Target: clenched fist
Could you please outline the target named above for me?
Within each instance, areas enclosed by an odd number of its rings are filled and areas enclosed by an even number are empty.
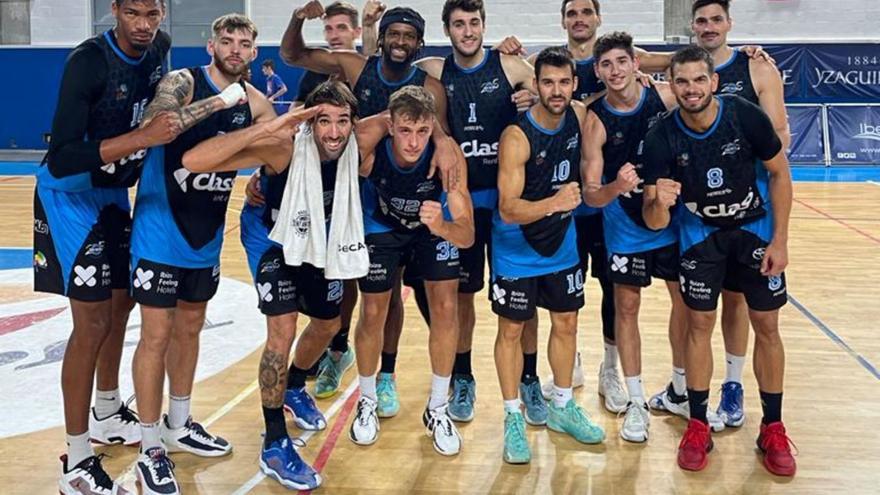
[[[663,207],[669,208],[675,205],[681,192],[681,184],[673,180],[661,178],[657,180],[656,187],[657,193],[657,197],[656,201]]]
[[[294,15],[301,20],[309,20],[319,18],[324,15],[324,8],[319,0],[311,0],[303,6],[295,10]]]
[[[580,186],[577,182],[569,182],[562,186],[553,197],[553,213],[558,212],[566,212],[571,211],[578,207],[582,202]]]
[[[442,207],[441,203],[434,201],[424,201],[421,205],[419,214],[421,223],[427,226],[431,233],[437,235],[444,221]]]
[[[628,162],[619,169],[615,182],[615,186],[619,195],[628,194],[636,188],[640,182],[640,179],[636,171],[635,166]]]
[[[148,147],[170,143],[176,139],[182,131],[182,124],[179,114],[172,112],[161,112],[141,128],[146,140],[146,146]]]

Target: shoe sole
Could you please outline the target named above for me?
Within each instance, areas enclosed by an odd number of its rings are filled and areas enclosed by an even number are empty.
[[[466,423],[471,422],[474,418],[474,414],[473,410],[470,414],[470,415],[462,417],[453,415],[450,411],[449,415],[450,419],[451,419],[456,422],[462,423]]]
[[[546,418],[544,421],[540,422],[534,420],[530,418],[530,417],[527,413],[527,412],[523,414],[526,423],[532,426],[546,426],[547,422]]]
[[[141,439],[131,442],[126,442],[123,440],[114,440],[108,439],[104,440],[92,437],[90,440],[91,443],[108,446],[115,445],[121,445],[129,447],[135,446],[139,446],[141,442]]]
[[[505,456],[503,456],[503,461],[508,464],[516,465],[529,464],[530,462],[530,458],[526,459],[511,459]]]
[[[621,438],[628,442],[635,443],[645,443],[648,439],[647,432],[645,435],[637,437],[635,436],[630,437],[625,434],[624,430],[621,430],[620,433]]]
[[[360,441],[355,439],[351,433],[351,431],[349,431],[349,438],[354,444],[362,446],[369,446],[375,444],[378,439],[378,433],[371,441],[367,442]]]
[[[396,416],[399,412],[399,408],[393,412],[389,413],[390,412],[379,412],[377,409],[377,416],[380,418],[391,418]]]
[[[261,458],[259,463],[260,469],[265,475],[273,479],[285,487],[291,489],[302,491],[306,491],[313,490],[319,487],[321,483],[319,482],[316,486],[311,486],[304,484],[299,484],[288,480],[284,480],[279,474],[267,466]]]
[[[295,424],[299,429],[307,431],[321,431],[326,429],[326,421],[322,427],[313,425],[307,423],[303,420],[296,416],[292,409],[285,405],[283,408],[286,413],[290,414]]]
[[[709,459],[708,454],[712,452],[714,448],[714,442],[710,442],[709,446],[706,452],[706,456],[704,460],[699,466],[689,467],[684,466],[677,462],[677,463],[681,469],[694,472],[703,470],[707,467]]]
[[[716,412],[720,418],[721,418],[723,423],[728,427],[737,428],[741,427],[744,424],[745,418],[744,414],[738,421],[728,421],[724,419],[721,414]]]
[[[339,390],[339,389],[338,385],[336,388],[326,392],[320,393],[319,394],[316,390],[314,393],[316,398],[323,399],[331,398],[337,394]]]
[[[617,414],[626,410],[626,403],[615,411],[615,408],[609,404],[607,400],[607,396],[602,388],[597,390],[599,396],[602,397],[604,406],[607,411]]]
[[[768,472],[774,475],[784,477],[793,477],[796,473],[796,464],[793,469],[789,470],[782,468],[778,468],[768,462],[765,450],[758,445],[757,446],[757,450],[761,453],[762,457],[762,464]]]
[[[578,439],[573,435],[569,433],[563,429],[552,426],[548,421],[547,428],[555,432],[565,434],[567,435],[576,441],[580,443],[590,445],[594,445],[601,444],[605,439],[605,434],[601,438],[597,440],[585,441]]]
[[[143,481],[142,476],[139,469],[135,468],[137,472],[136,473],[135,487],[136,489],[132,494],[139,494],[143,495],[146,494],[145,485]],[[177,494],[180,494],[179,484],[178,487]],[[152,492],[155,493],[157,492]]]

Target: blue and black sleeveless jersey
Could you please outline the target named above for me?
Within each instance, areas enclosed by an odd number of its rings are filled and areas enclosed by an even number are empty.
[[[644,161],[644,140],[648,130],[656,124],[667,110],[658,91],[653,87],[641,89],[641,97],[636,108],[626,112],[619,111],[612,107],[605,96],[589,106],[604,126],[606,137],[606,141],[602,148],[604,165],[603,176],[603,183],[608,184],[616,180],[618,172],[627,163],[631,163],[641,178]],[[641,184],[628,194],[618,196],[602,210],[605,220],[605,238],[611,252],[620,253],[641,252],[672,244],[675,240],[673,233],[667,229],[657,232],[647,229],[642,215],[643,197],[643,189]]]
[[[605,84],[596,76],[594,68],[595,62],[594,56],[581,60],[576,60],[576,75],[578,78],[578,85],[573,96],[575,99],[583,100],[598,92],[605,90]]]
[[[468,188],[472,191],[497,188],[498,144],[501,134],[506,127],[514,122],[517,116],[517,108],[511,98],[515,90],[510,84],[501,64],[501,55],[498,51],[486,49],[482,63],[472,68],[459,67],[451,54],[445,58],[441,80],[447,94],[447,117],[453,138],[459,144],[468,164]]]
[[[405,168],[398,165],[392,154],[392,138],[386,137],[376,146],[373,168],[362,189],[365,218],[365,233],[370,234],[393,230],[406,232],[423,227],[419,214],[423,201],[437,201],[442,203],[444,198],[441,181],[437,174],[432,178],[427,178],[434,151],[433,143],[429,142],[418,163],[411,167]]]
[[[167,55],[171,42],[167,34],[160,31],[153,42],[139,58],[131,58],[120,49],[111,29],[102,34],[85,41],[74,49],[67,61],[52,129],[52,136],[46,160],[48,166],[40,169],[38,179],[41,186],[71,192],[79,192],[94,188],[132,187],[138,180],[147,150],[140,150],[113,163],[103,163],[100,157],[100,141],[126,134],[139,126],[145,108],[154,95],[158,84],[165,72]]]
[[[266,228],[271,231],[275,224],[281,205],[289,174],[290,167],[278,174],[267,174],[264,165],[260,180],[261,190],[266,201],[261,217]],[[325,221],[329,225],[331,217],[334,195],[338,160],[321,161],[321,170]]]
[[[413,66],[407,76],[396,82],[387,81],[381,72],[382,56],[371,56],[367,61],[358,79],[353,91],[358,101],[358,118],[365,118],[387,110],[390,97],[394,92],[403,87],[409,85],[423,86],[428,73],[417,67]]]
[[[718,114],[712,126],[706,132],[696,132],[685,125],[678,110],[670,112],[647,134],[645,145],[645,184],[655,184],[659,177],[671,178],[683,184],[677,216],[680,223],[680,248],[682,253],[717,229],[743,228],[749,231],[759,225],[761,230],[753,233],[768,240],[772,230],[772,211],[766,206],[769,199],[767,183],[758,176],[759,161],[770,160],[783,148],[769,118],[759,107],[735,95],[715,96],[718,103]]]
[[[151,149],[147,157],[143,179],[138,189],[133,229],[132,250],[137,257],[184,268],[195,268],[216,265],[223,237],[223,228],[229,198],[235,182],[236,172],[192,173],[182,166],[183,154],[203,141],[221,134],[233,132],[251,125],[252,116],[249,104],[245,103],[213,114],[181,135],[169,144]],[[193,102],[220,94],[204,67],[188,69],[194,77]]]
[[[571,212],[557,212],[530,224],[516,225],[504,223],[497,211],[493,220],[493,267],[499,275],[509,277],[531,277],[543,275],[573,266],[579,262],[576,247],[576,235]],[[538,201],[552,196],[564,185],[571,182],[580,183],[580,159],[581,147],[580,124],[574,109],[568,108],[557,129],[544,129],[533,119],[531,109],[519,117],[515,125],[521,128],[530,143],[530,156],[525,165],[525,179],[521,198],[530,201]]]
[[[759,105],[759,100],[751,78],[749,67],[749,58],[746,54],[734,49],[731,58],[724,63],[716,67],[715,70],[719,77],[719,82],[716,94],[722,95],[727,94],[731,94],[739,96],[756,105]]]

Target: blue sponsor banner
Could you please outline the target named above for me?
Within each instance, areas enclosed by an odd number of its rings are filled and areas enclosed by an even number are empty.
[[[788,151],[789,161],[793,164],[825,164],[825,151],[822,121],[822,107],[818,106],[787,106],[787,110],[791,139],[791,145]]]
[[[829,137],[832,164],[873,164],[880,163],[880,107],[874,106],[827,106],[828,117]]]
[[[880,99],[880,44],[806,44],[804,45],[769,45],[764,48],[775,58],[783,78],[786,102],[823,103],[840,103],[844,102],[861,103],[875,102]]]

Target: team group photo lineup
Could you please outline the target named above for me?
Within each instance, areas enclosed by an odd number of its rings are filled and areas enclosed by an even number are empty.
[[[57,93],[45,152],[20,206],[34,209],[32,291],[61,299],[69,321],[53,380],[38,387],[62,404],[47,440],[33,446],[11,492],[98,495],[312,491],[340,493],[829,493],[813,483],[838,462],[853,464],[880,454],[880,435],[853,425],[852,449],[823,455],[809,438],[835,435],[853,416],[876,415],[877,382],[828,333],[788,291],[789,250],[806,215],[788,158],[797,139],[786,104],[790,74],[762,39],[747,42],[749,25],[734,23],[740,5],[771,11],[788,0],[669,0],[665,2],[446,0],[272,1],[271,17],[280,40],[269,47],[253,0],[247,9],[204,20],[203,42],[181,66],[173,21],[183,0],[106,0],[101,30],[65,53]],[[809,383],[830,358],[808,355],[827,346],[874,398]],[[638,23],[665,5],[679,10],[683,35],[664,45],[639,39]],[[251,336],[235,361],[218,366],[213,379],[196,371],[218,359],[214,344],[244,331],[234,320],[247,314]],[[834,249],[808,254],[793,246],[792,269],[836,262]],[[549,18],[546,42],[535,42],[530,23],[507,20],[527,4],[536,25]],[[820,290],[825,278],[809,278],[790,274],[792,291]],[[815,402],[837,395],[837,417],[809,412]],[[26,472],[46,468],[58,482],[51,490]],[[210,315],[238,303],[226,327]],[[876,187],[863,195],[864,207],[879,206]],[[876,240],[876,223],[855,223],[843,217]],[[231,276],[247,289],[230,298]],[[877,465],[862,476],[879,483]],[[643,477],[667,481],[654,489]]]

